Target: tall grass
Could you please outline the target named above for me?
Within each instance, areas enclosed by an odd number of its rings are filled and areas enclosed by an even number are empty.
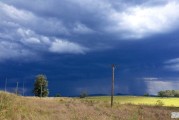
[[[86,99],[70,98],[43,98],[29,97],[15,96],[17,95],[1,92],[0,93],[0,120],[161,120],[170,120],[171,112],[176,111],[174,112],[179,112],[179,108],[172,107],[172,108],[160,106],[160,105],[155,106],[135,105],[129,104],[131,103],[126,104],[122,104],[116,101],[113,108],[110,107],[110,101],[106,100],[101,100],[97,99],[97,100],[85,98]],[[102,96],[102,98],[98,97],[101,99],[105,99]],[[157,103],[160,104],[160,101]]]

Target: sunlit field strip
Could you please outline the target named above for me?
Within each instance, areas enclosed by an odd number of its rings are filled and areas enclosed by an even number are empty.
[[[114,100],[115,103],[126,104],[130,103],[131,104],[135,104],[139,105],[137,104],[153,105],[157,105],[159,100],[160,103],[160,100],[163,104],[163,106],[179,107],[179,98],[167,98],[153,97],[149,97],[133,96],[116,96],[115,95]],[[102,101],[106,102],[109,101],[110,103],[110,96],[102,96],[98,97],[87,97],[86,100]]]

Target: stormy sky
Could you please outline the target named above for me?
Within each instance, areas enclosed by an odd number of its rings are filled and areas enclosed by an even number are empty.
[[[14,92],[17,81],[19,84],[19,89],[22,93],[23,82],[25,87],[25,95],[33,95],[32,92],[35,76],[39,74],[45,74],[48,78],[50,94],[52,96],[58,93],[64,96],[79,95],[82,91],[86,91],[90,94],[109,94],[111,87],[111,64],[119,65],[115,69],[115,93],[141,95],[145,93],[154,94],[161,90],[174,89],[179,89],[179,0],[127,0],[37,0],[33,1],[27,0],[1,0],[0,3],[0,89],[4,90],[5,82],[7,78],[7,91]]]

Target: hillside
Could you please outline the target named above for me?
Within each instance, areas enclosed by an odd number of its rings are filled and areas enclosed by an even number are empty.
[[[112,109],[108,101],[94,101],[89,99],[67,98],[41,98],[43,99],[32,97],[23,97],[8,93],[0,92],[0,120],[136,120],[140,119],[147,120],[170,120],[170,116],[171,112],[175,111],[179,112],[179,108],[172,107],[170,108],[158,106],[148,106],[140,105],[122,104],[118,104],[116,103]]]

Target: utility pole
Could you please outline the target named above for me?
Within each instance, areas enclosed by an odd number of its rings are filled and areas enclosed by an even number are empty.
[[[113,102],[114,90],[114,74],[115,66],[116,65],[112,64],[112,81],[111,94],[111,108],[113,106]]]
[[[16,88],[16,95],[18,95],[18,83],[17,81]]]
[[[6,77],[5,84],[5,92],[6,92],[7,80],[7,79]]]

